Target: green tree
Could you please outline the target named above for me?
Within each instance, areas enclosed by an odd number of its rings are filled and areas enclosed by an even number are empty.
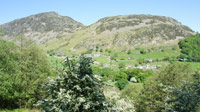
[[[67,60],[64,65],[66,65],[63,67],[66,67],[63,72],[59,74],[58,78],[49,82],[44,85],[47,89],[47,95],[46,99],[39,101],[38,104],[44,111],[49,112],[56,111],[56,112],[60,111],[71,112],[94,112],[109,111],[109,106],[111,105],[107,102],[103,93],[102,83],[101,83],[100,79],[96,78],[94,75],[90,66],[91,60],[91,58],[80,57],[78,64],[76,61],[67,59]]]
[[[198,112],[200,108],[200,83],[199,81],[200,75],[197,71],[194,76],[195,77],[194,81],[187,82],[182,85],[181,88],[173,87],[169,87],[170,92],[172,89],[172,95],[173,97],[171,99],[167,100],[167,103],[170,105],[166,107],[166,109],[167,111],[172,112],[176,111],[177,112]],[[197,76],[199,77],[196,77]]]
[[[98,52],[99,48],[100,47],[96,46],[96,52]]]
[[[131,50],[129,49],[127,52],[127,54],[131,54]]]
[[[0,30],[0,36],[3,36],[4,34],[4,33],[1,27]]]
[[[140,49],[140,54],[146,54],[146,52],[143,48],[141,51]]]
[[[127,84],[129,83],[127,79],[121,78],[123,79],[116,80],[118,81],[114,84],[121,90],[123,89],[127,86],[125,85],[129,85]]]
[[[137,111],[140,112],[160,112],[164,110],[165,110],[165,101],[169,98],[173,96],[171,94],[168,90],[167,92],[167,87],[170,86],[175,87],[179,87],[182,85],[183,85],[184,80],[190,80],[191,78],[191,70],[188,64],[172,63],[164,68],[159,74],[159,75],[147,79],[147,80],[144,84],[144,88],[141,93],[139,101],[137,103]]]
[[[186,61],[189,61],[200,62],[200,34],[196,34],[196,35],[191,36],[185,39],[180,41],[179,44],[180,50],[181,48],[181,53],[186,55],[188,60]]]
[[[20,78],[16,76],[20,76],[19,68],[18,64],[19,65],[18,61],[20,58],[19,54],[19,50],[18,50],[16,45],[10,42],[9,42],[2,40],[0,42],[0,103],[0,108],[17,107],[17,100],[19,97],[21,91],[20,88],[22,87],[20,83],[21,81],[22,80],[17,78]]]
[[[22,82],[25,86],[23,87],[24,91],[23,92],[26,97],[21,99],[22,101],[20,102],[26,102],[26,105],[30,105],[30,106],[38,101],[42,96],[42,92],[41,85],[46,81],[48,76],[51,76],[52,72],[50,66],[49,66],[50,64],[44,51],[37,46],[33,44],[26,48],[24,48],[21,50],[20,61],[18,66],[20,66],[20,70],[23,75],[24,80]]]
[[[49,64],[46,55],[36,46],[32,46],[34,45],[24,47],[20,46],[20,47],[16,45],[13,43],[5,41],[0,41],[0,94],[0,102],[1,100],[0,108],[14,108],[22,106],[30,106],[39,99],[42,95],[42,91],[39,89],[41,85],[47,78],[51,73]]]
[[[115,74],[115,79],[116,81],[122,79],[126,79],[127,81],[128,75],[122,71],[119,71],[119,73]]]

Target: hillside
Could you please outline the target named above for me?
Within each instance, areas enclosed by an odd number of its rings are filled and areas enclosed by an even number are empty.
[[[46,12],[15,20],[6,24],[0,25],[0,27],[4,32],[4,36],[0,37],[1,39],[10,40],[14,40],[16,36],[22,35],[35,41],[43,47],[48,50],[56,49],[57,50],[66,50],[77,53],[85,51],[89,49],[95,50],[96,48],[103,49],[110,49],[125,50],[134,48],[138,46],[158,45],[161,44],[161,45],[170,43],[171,44],[176,44],[179,40],[195,33],[188,27],[183,25],[179,22],[172,18],[167,17],[163,16],[143,15],[128,15],[108,17],[103,18],[91,25],[86,27],[85,26],[69,17],[62,16],[54,12]]]
[[[42,13],[34,15],[19,19],[13,21],[5,24],[1,25],[0,26],[4,32],[4,36],[0,38],[2,38],[6,40],[11,40],[15,38],[16,36],[23,35],[35,41],[37,42],[35,43],[41,44],[46,42],[52,39],[52,38],[56,38],[60,37],[64,35],[70,34],[83,27],[84,26],[80,23],[76,21],[71,18],[66,16],[62,16],[55,12],[45,12],[47,13]]]
[[[70,36],[65,36],[60,39],[56,39],[46,44],[45,47],[48,49],[59,49],[75,51],[84,51],[88,49],[96,49],[97,45],[99,49],[126,49],[133,48],[137,46],[143,46],[155,44],[157,45],[160,44],[172,43],[176,44],[178,40],[186,37],[189,36],[195,33],[188,27],[183,25],[179,22],[172,18],[162,16],[144,15],[127,15],[123,16],[118,16],[108,17],[101,19],[95,23],[81,30],[76,32]],[[57,46],[56,43],[61,43]]]

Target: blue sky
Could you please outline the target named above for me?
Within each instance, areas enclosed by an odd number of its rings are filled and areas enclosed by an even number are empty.
[[[55,11],[64,16],[69,16],[85,25],[89,25],[95,22],[99,19],[108,16],[124,15],[133,14],[150,14],[155,15],[168,16],[174,18],[183,24],[188,26],[194,30],[200,32],[200,0],[0,0],[0,24],[1,24],[17,19],[31,15],[43,12]]]

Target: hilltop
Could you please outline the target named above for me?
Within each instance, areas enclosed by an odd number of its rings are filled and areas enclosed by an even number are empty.
[[[25,36],[37,42],[35,43],[41,44],[46,42],[52,39],[53,38],[58,38],[64,35],[70,34],[83,27],[84,26],[80,23],[76,21],[71,18],[66,16],[62,16],[55,12],[45,12],[47,13],[42,13],[15,20],[1,25],[0,26],[4,32],[4,36],[2,38],[6,40],[12,40],[16,37],[20,35],[24,35]]]

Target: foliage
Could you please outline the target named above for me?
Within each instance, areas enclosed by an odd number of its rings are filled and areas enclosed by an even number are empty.
[[[127,81],[128,75],[122,71],[119,71],[119,72],[115,74],[114,79],[117,81],[121,79],[126,79]]]
[[[0,30],[0,36],[3,36],[4,34],[4,33],[1,27]]]
[[[61,72],[58,77],[54,80],[52,80],[47,83],[46,83],[44,87],[47,88],[47,95],[46,99],[44,99],[38,102],[38,106],[40,106],[44,111],[49,112],[55,111],[76,112],[89,112],[87,111],[94,112],[109,111],[110,103],[106,101],[105,97],[103,93],[103,90],[101,80],[94,76],[94,75],[90,66],[91,60],[91,58],[80,57],[78,63],[74,60],[69,60],[68,57],[66,61],[64,64],[65,69],[64,67],[62,74]]]
[[[55,50],[50,50],[46,52],[48,53],[46,54],[49,54],[49,56],[53,56],[57,54],[53,51]]]
[[[105,93],[106,98],[113,102],[115,102],[115,105],[113,106],[114,110],[117,110],[117,112],[135,112],[134,101],[132,99],[128,99],[123,97],[120,97],[120,92],[117,87],[110,86],[106,86],[104,90],[104,95]]]
[[[36,46],[32,45],[24,47],[22,46],[18,47],[13,43],[5,41],[0,41],[0,102],[3,102],[0,104],[0,108],[14,108],[22,106],[30,106],[34,103],[41,97],[42,97],[42,91],[40,90],[40,86],[51,73],[48,61],[46,55]]]
[[[99,47],[97,45],[96,48],[96,52],[98,52]]]
[[[169,87],[169,90],[172,90],[172,95],[173,97],[167,101],[169,107],[166,108],[167,111],[174,112],[174,111],[181,112],[197,112],[200,107],[200,86],[199,77],[197,78],[192,82],[187,82],[183,84],[181,88],[173,87]],[[195,76],[200,76],[197,72]]]
[[[125,68],[125,63],[121,63],[123,62],[119,63],[119,65],[118,65],[120,69],[123,68]]]
[[[139,101],[137,103],[137,111],[140,112],[149,112],[147,111],[155,112],[159,112],[165,109],[165,102],[167,99],[167,98],[171,97],[171,94],[167,89],[168,86],[179,87],[182,85],[184,80],[190,80],[191,75],[191,71],[189,65],[185,64],[176,63],[172,63],[164,68],[157,76],[151,77],[144,83],[144,88],[141,93]]]
[[[118,71],[110,68],[103,68],[99,70],[97,74],[99,74],[104,78],[101,80],[105,81],[110,80],[114,80],[115,73],[116,74],[118,74]]]
[[[17,89],[23,86],[20,85],[21,80],[17,80],[18,77],[16,76],[20,76],[18,70],[19,70],[18,63],[19,58],[20,60],[19,52],[16,45],[10,42],[5,41],[1,40],[0,43],[0,103],[0,108],[5,108],[9,105],[11,105],[11,107],[15,107],[18,105],[15,103],[17,100],[18,96],[20,92],[21,91]]]
[[[136,101],[137,101],[137,100],[140,96],[141,91],[143,87],[143,84],[141,83],[131,83],[127,85],[121,92],[121,97],[130,99]]]
[[[187,60],[189,61],[200,62],[200,34],[196,34],[196,35],[191,36],[185,39],[180,41],[179,44],[180,49],[181,47],[181,53],[187,55]]]
[[[131,54],[131,50],[129,49],[127,52],[127,54]]]
[[[124,78],[117,80],[118,81],[114,84],[121,90],[123,89],[127,86],[125,85],[129,85],[127,84],[129,83],[127,79],[122,79]]]
[[[137,82],[144,82],[146,78],[153,75],[153,72],[151,70],[147,70],[145,71],[141,69],[136,68],[134,69],[128,69],[123,71],[128,75],[128,78],[129,82],[131,78],[134,77],[136,78]]]
[[[143,49],[141,49],[140,52],[140,54],[146,54],[146,51]]]

